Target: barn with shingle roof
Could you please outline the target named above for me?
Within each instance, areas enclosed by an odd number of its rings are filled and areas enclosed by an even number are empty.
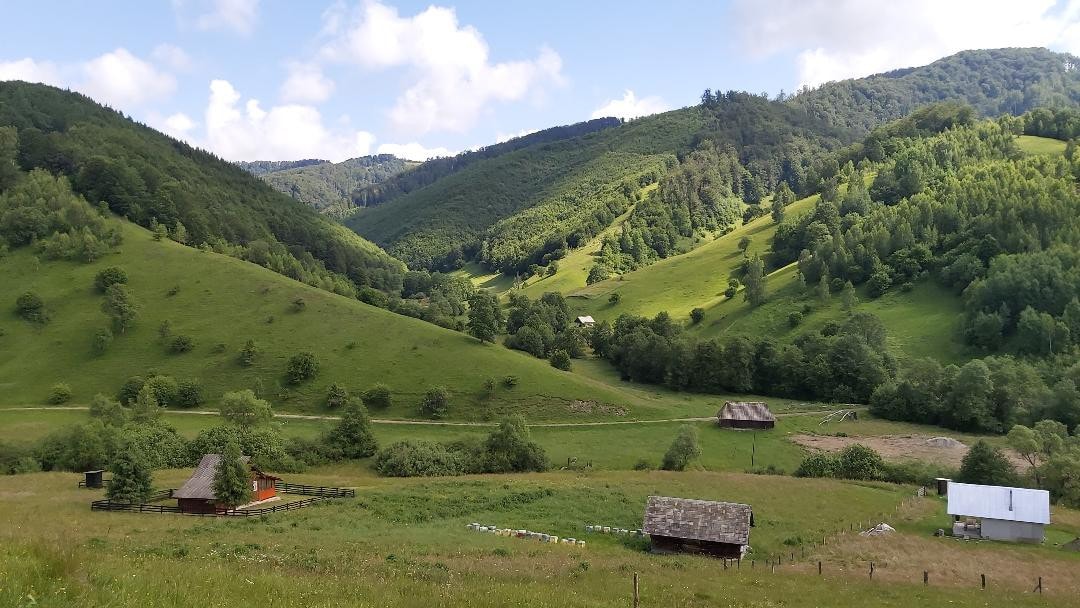
[[[172,497],[177,499],[179,508],[185,513],[213,513],[227,510],[223,505],[218,504],[213,488],[216,471],[221,460],[221,454],[205,454],[191,476],[180,488],[173,492]],[[265,473],[251,465],[252,501],[266,500],[276,496],[276,482],[281,479]],[[249,463],[249,457],[243,455],[242,460],[245,464]]]
[[[677,552],[700,553],[717,557],[739,559],[748,548],[750,529],[755,523],[751,505],[734,503],[656,496],[649,496],[647,503],[642,531],[650,536],[653,551],[662,553]]]
[[[728,401],[717,414],[717,419],[719,426],[727,428],[750,429],[772,429],[775,425],[775,417],[764,402],[734,402]]]

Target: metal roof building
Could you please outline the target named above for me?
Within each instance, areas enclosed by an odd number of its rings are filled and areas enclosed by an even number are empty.
[[[954,517],[954,535],[969,538],[1041,542],[1044,537],[1044,527],[1050,524],[1050,499],[1048,491],[1031,489],[948,482],[948,514]]]
[[[684,552],[701,553],[728,558],[739,558],[748,546],[750,529],[754,524],[752,508],[745,504],[654,496],[649,496],[642,530],[651,537],[654,552]]]

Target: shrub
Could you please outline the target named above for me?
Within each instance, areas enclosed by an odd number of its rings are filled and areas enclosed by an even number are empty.
[[[306,301],[302,297],[298,297],[292,301],[292,310],[295,312],[303,312],[306,308]]]
[[[273,419],[273,412],[270,403],[259,398],[249,389],[227,393],[223,396],[219,413],[226,422],[245,428],[252,428],[267,424]]]
[[[121,404],[130,405],[135,402],[146,380],[141,376],[132,376],[127,379],[121,387],[117,395],[117,399]]]
[[[113,334],[108,328],[104,328],[95,332],[92,342],[92,350],[95,354],[100,355],[104,354],[107,351],[113,340]]]
[[[549,468],[548,458],[543,448],[533,441],[524,420],[521,416],[513,416],[503,421],[485,440],[480,451],[476,455],[472,467],[476,472],[493,473],[544,471]]]
[[[869,294],[875,298],[884,295],[891,285],[891,279],[887,271],[879,270],[872,274],[867,284]]]
[[[106,396],[102,394],[96,394],[92,399],[89,405],[89,412],[90,416],[101,420],[105,426],[121,427],[127,422],[128,416],[128,411],[117,402],[110,399]]]
[[[160,339],[165,340],[172,335],[172,326],[170,321],[166,319],[162,321],[158,328],[158,334]]]
[[[59,405],[70,401],[72,394],[72,389],[68,384],[60,382],[62,383],[57,383],[52,386],[48,397],[48,403],[55,405]]]
[[[738,279],[733,278],[729,279],[728,286],[723,294],[729,299],[734,298],[737,293],[740,286],[740,283]]]
[[[205,398],[202,383],[196,379],[188,379],[178,382],[175,400],[175,404],[180,407],[187,408],[197,407],[205,403]]]
[[[338,383],[333,383],[327,388],[326,406],[330,408],[336,408],[345,404],[349,399],[349,394],[347,389]]]
[[[444,387],[440,386],[436,386],[428,389],[421,401],[419,408],[419,414],[424,417],[434,419],[441,419],[447,414],[449,407],[449,391]]]
[[[496,380],[493,378],[488,378],[484,381],[483,388],[483,395],[484,399],[490,399],[494,397],[496,392],[497,386]]]
[[[549,360],[552,367],[565,371],[569,371],[571,368],[571,359],[568,353],[565,350],[559,349],[554,351]]]
[[[615,305],[621,302],[621,294],[618,292],[614,292],[609,295],[608,301],[610,305]]]
[[[291,384],[298,384],[311,379],[317,375],[319,368],[319,363],[315,355],[309,351],[305,351],[292,356],[288,361],[286,373],[288,380]]]
[[[390,407],[392,403],[391,391],[387,385],[380,383],[376,383],[366,390],[361,397],[364,404],[368,408],[384,410]]]
[[[94,286],[99,293],[104,293],[110,285],[117,284],[126,284],[128,281],[128,277],[125,271],[121,267],[115,266],[111,266],[102,269],[95,275]]]
[[[259,348],[253,339],[249,339],[241,349],[238,358],[238,362],[245,367],[249,367],[253,365],[259,353]]]
[[[836,459],[831,455],[824,453],[814,453],[805,457],[794,473],[795,477],[811,477],[816,478],[831,477],[835,476],[836,466]]]
[[[341,419],[337,426],[327,433],[324,443],[343,458],[352,459],[364,458],[374,455],[377,449],[377,443],[372,430],[370,418],[366,409],[360,400],[353,398],[348,401]]]
[[[846,447],[839,452],[836,458],[836,476],[844,479],[861,480],[876,480],[884,478],[885,464],[881,456],[874,450],[860,444],[854,444]]]
[[[105,289],[105,300],[102,304],[102,311],[111,319],[114,331],[123,333],[129,328],[133,326],[138,315],[138,307],[133,301],[130,294],[123,284],[112,284]]]
[[[796,327],[801,324],[803,318],[803,314],[798,311],[792,311],[788,316],[788,323],[790,327]]]
[[[957,482],[987,485],[1012,485],[1016,483],[1016,470],[1001,451],[982,440],[978,440],[969,450],[963,459],[960,470],[956,478]]]
[[[698,440],[698,433],[696,427],[689,425],[682,425],[678,433],[663,458],[661,468],[670,471],[682,471],[686,469],[690,462],[700,456],[701,452]]]
[[[462,454],[450,451],[441,444],[425,441],[406,440],[391,445],[376,453],[374,468],[380,475],[390,477],[445,476],[462,475],[465,471],[465,464]]]
[[[518,377],[512,375],[508,375],[503,378],[503,385],[508,388],[512,388],[517,385],[519,381]]]
[[[638,471],[646,471],[652,469],[652,465],[646,459],[642,458],[637,461],[633,467],[633,470]]]
[[[704,319],[705,315],[705,311],[702,307],[697,307],[692,310],[690,314],[690,318],[693,324],[699,324]]]
[[[30,322],[43,324],[49,321],[49,315],[42,298],[36,293],[28,290],[16,298],[15,312],[22,318]]]
[[[191,351],[194,347],[194,340],[189,336],[180,334],[173,337],[169,343],[169,351],[174,354],[181,354]]]
[[[146,380],[144,387],[148,387],[158,405],[162,407],[176,403],[179,390],[179,384],[173,377],[162,375],[155,375]]]

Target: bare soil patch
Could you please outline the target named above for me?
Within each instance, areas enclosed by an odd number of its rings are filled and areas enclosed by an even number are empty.
[[[829,452],[837,452],[852,444],[860,444],[875,450],[886,460],[892,461],[909,460],[919,460],[943,464],[957,468],[970,447],[956,440],[946,441],[947,437],[934,437],[916,434],[906,435],[857,436],[842,437],[821,435],[800,434],[789,438],[795,443],[808,449]],[[1030,466],[1023,458],[1011,450],[1005,450],[1005,454],[1019,470]]]

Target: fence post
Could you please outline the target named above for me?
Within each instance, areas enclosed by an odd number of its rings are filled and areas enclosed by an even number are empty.
[[[924,585],[928,585],[928,571],[924,571],[923,575],[923,579]]]
[[[638,608],[639,604],[639,593],[638,574],[635,572],[633,575],[633,608]]]
[[[819,577],[822,573],[822,562],[820,561],[818,561],[818,571]]]
[[[874,572],[874,562],[871,561],[870,563],[869,578],[872,580]]]
[[[986,576],[983,572],[983,574],[981,574],[981,587],[984,591],[985,590],[986,586]]]

